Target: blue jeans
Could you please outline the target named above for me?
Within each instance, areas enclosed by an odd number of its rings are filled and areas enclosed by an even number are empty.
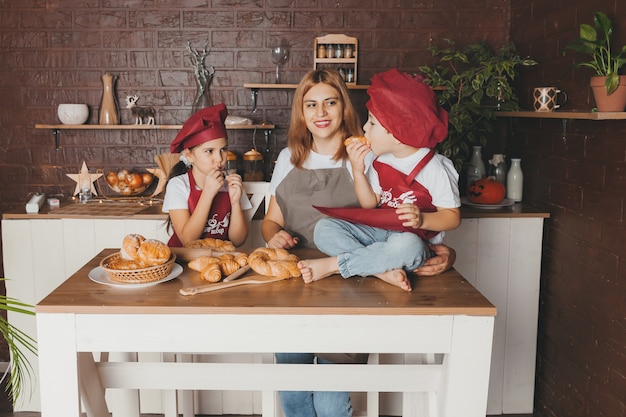
[[[352,409],[349,392],[298,391],[280,391],[279,396],[282,409],[285,417],[352,417]],[[310,364],[314,363],[315,354],[306,353],[276,353],[276,363],[283,363]],[[316,361],[320,364],[331,364],[333,363],[318,357]]]
[[[427,242],[417,235],[409,232],[392,231],[332,218],[324,218],[319,220],[314,229],[314,240],[318,249],[330,256],[337,256],[341,275],[345,278],[353,276],[366,276],[386,272],[393,269],[403,268],[407,272],[412,271],[420,266],[429,258],[433,256]]]

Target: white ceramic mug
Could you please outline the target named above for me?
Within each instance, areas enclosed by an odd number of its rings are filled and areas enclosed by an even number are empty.
[[[534,101],[533,105],[536,112],[551,112],[558,108],[567,101],[567,94],[556,87],[538,87],[534,89],[533,95]],[[561,94],[562,100],[558,100],[560,94]]]

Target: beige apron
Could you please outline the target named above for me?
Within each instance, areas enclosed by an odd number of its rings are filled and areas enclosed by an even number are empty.
[[[283,215],[286,230],[299,238],[298,247],[315,248],[313,237],[313,230],[318,220],[326,216],[313,207],[313,205],[335,207],[360,207],[355,193],[353,180],[344,161],[341,168],[319,169],[313,170],[293,168],[278,186],[276,190],[275,197]],[[367,363],[368,353],[325,353],[317,355],[327,360],[336,363]]]
[[[282,213],[286,230],[299,238],[299,247],[314,248],[313,233],[314,228],[319,219],[326,216],[312,206],[337,207],[360,207],[355,193],[353,180],[344,161],[341,168],[319,169],[314,170],[293,168],[278,186],[276,190],[275,196]]]

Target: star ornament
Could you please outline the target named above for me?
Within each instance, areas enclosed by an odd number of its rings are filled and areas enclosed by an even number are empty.
[[[96,174],[90,174],[85,162],[83,161],[81,169],[78,174],[65,174],[69,177],[76,182],[76,187],[73,195],[79,195],[81,188],[85,188],[89,187],[91,191],[92,195],[97,195],[97,193],[93,183],[104,174],[100,173]]]

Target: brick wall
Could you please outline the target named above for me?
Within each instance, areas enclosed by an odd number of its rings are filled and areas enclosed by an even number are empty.
[[[550,211],[551,217],[546,223],[542,276],[538,352],[537,388],[535,398],[536,415],[550,417],[626,416],[626,263],[626,121],[535,120],[520,119],[512,121],[510,128],[513,134],[507,138],[508,156],[521,156],[525,179],[525,200]],[[621,0],[612,0],[555,2],[512,0],[511,38],[524,53],[541,62],[536,71],[527,72],[521,87],[529,100],[532,86],[557,85],[570,96],[562,110],[589,110],[595,105],[588,84],[589,70],[570,68],[575,56],[561,54],[565,45],[577,37],[579,23],[592,23],[594,10],[603,11],[613,18],[615,28],[614,47],[626,45],[626,11]]]
[[[268,160],[285,146],[292,91],[266,90],[259,93],[259,112],[253,115],[250,91],[243,88],[244,83],[273,83],[274,68],[269,55],[269,42],[272,37],[282,36],[289,40],[292,52],[282,72],[282,82],[295,83],[313,66],[313,38],[335,32],[359,38],[359,82],[365,84],[374,73],[393,67],[411,71],[429,61],[428,45],[447,37],[466,42],[488,41],[498,48],[508,36],[509,0],[421,0],[417,1],[327,0],[23,0],[0,2],[0,213],[16,207],[22,208],[30,193],[40,191],[71,196],[75,185],[65,174],[77,172],[84,159],[90,168],[153,167],[155,154],[167,152],[176,131],[62,131],[57,151],[51,131],[34,129],[35,124],[57,124],[56,108],[59,103],[75,102],[89,104],[91,113],[88,123],[96,125],[102,89],[101,76],[106,70],[118,76],[116,87],[118,101],[123,104],[126,95],[140,95],[140,104],[155,106],[157,124],[182,124],[190,114],[195,85],[185,46],[188,40],[194,48],[201,48],[208,38],[211,50],[205,62],[217,68],[211,89],[213,103],[224,101],[232,114],[275,123],[278,127],[271,139]],[[229,131],[230,147],[239,155],[253,147],[253,134],[248,131]],[[262,132],[257,132],[254,142],[261,151],[266,152]],[[354,92],[354,98],[363,112],[366,93]],[[122,124],[133,124],[128,110],[120,109]]]

